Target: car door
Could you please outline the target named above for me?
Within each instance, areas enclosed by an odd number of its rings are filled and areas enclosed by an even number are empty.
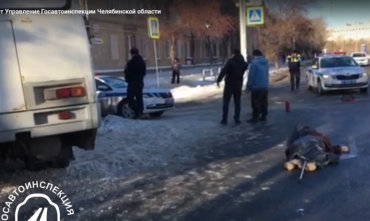
[[[101,106],[101,111],[103,115],[114,113],[115,110],[113,106],[112,108],[111,96],[112,97],[113,90],[110,86],[98,79],[95,79],[95,81],[97,92],[98,99]]]
[[[307,70],[307,82],[308,80],[307,84],[309,84],[311,86],[316,86],[314,82],[315,82],[314,77],[315,73],[317,70],[311,67],[315,66],[318,67],[318,58],[315,58],[312,62],[310,66]]]
[[[109,98],[109,100],[114,112],[116,112],[118,105],[121,101],[127,99],[127,85],[126,81],[121,78],[117,77],[105,77],[101,80],[105,83],[109,85],[113,88],[113,91],[112,92],[108,92]]]

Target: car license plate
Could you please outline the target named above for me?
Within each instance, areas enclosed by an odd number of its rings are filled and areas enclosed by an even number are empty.
[[[357,82],[353,80],[348,80],[346,81],[342,81],[342,84],[346,84],[344,85],[349,84],[353,84]]]
[[[166,99],[165,103],[168,104],[174,103],[174,99],[170,98],[171,99]]]

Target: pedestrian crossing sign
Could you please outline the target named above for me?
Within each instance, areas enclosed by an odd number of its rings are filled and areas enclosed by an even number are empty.
[[[264,12],[263,7],[249,7],[251,8],[247,8],[247,14],[246,12],[247,21],[247,25],[250,26],[259,25],[263,25],[264,23]]]
[[[155,39],[160,39],[160,37],[159,22],[158,18],[154,17],[149,17],[148,20],[148,34],[150,38]]]

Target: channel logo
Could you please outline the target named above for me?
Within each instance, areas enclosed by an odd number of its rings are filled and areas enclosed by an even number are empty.
[[[28,202],[28,200],[32,199],[33,198],[43,198],[47,200],[49,204],[55,208],[57,215],[56,220],[48,220],[47,216],[48,214],[48,208],[44,207],[42,207],[38,208],[34,214],[27,220],[30,221],[60,221],[60,211],[58,205],[51,201],[51,200],[48,196],[44,194],[36,193],[37,194],[32,194],[26,197],[26,199],[16,207],[15,216],[15,221],[19,221],[23,219],[19,219],[19,212],[20,208]]]

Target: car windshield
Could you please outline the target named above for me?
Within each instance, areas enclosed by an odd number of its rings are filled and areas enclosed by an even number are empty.
[[[101,79],[105,81],[106,83],[115,88],[126,88],[127,86],[127,84],[125,80],[121,78],[117,77],[102,77]]]
[[[351,56],[354,57],[365,57],[367,56],[363,53],[355,53]]]
[[[64,10],[69,9],[71,6],[71,0],[20,0],[1,0],[0,3],[0,9],[19,10],[33,10],[50,9],[59,10],[57,9]]]
[[[354,60],[353,58],[349,57],[335,57],[331,58],[327,58],[321,59],[321,68],[326,68],[343,67],[349,67],[358,66],[358,65]]]

